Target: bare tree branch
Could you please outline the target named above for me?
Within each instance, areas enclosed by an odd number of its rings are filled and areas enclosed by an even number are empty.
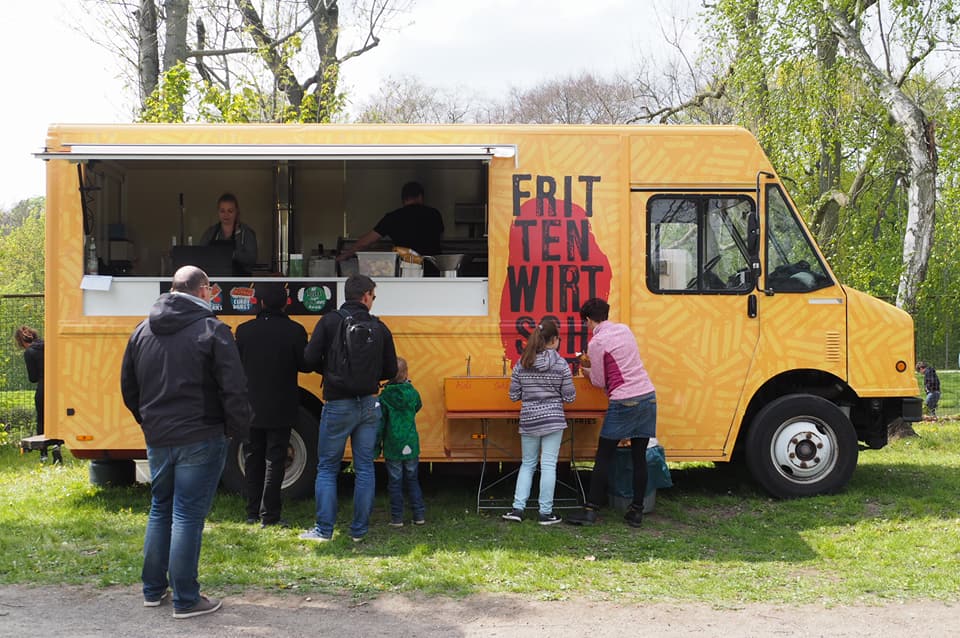
[[[719,99],[725,96],[727,87],[726,85],[727,81],[734,71],[731,65],[723,77],[719,79],[715,89],[701,91],[688,100],[678,105],[665,107],[654,111],[648,112],[644,115],[634,117],[628,120],[628,123],[635,123],[641,121],[651,121],[659,117],[662,124],[668,122],[669,118],[691,107],[701,107],[707,100],[714,99]]]

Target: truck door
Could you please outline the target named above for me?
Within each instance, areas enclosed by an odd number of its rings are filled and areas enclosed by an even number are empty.
[[[646,254],[646,292],[633,296],[633,324],[640,340],[641,351],[658,392],[658,434],[674,459],[689,457],[724,459],[724,450],[756,347],[760,329],[756,314],[757,303],[753,272],[748,257],[748,223],[755,213],[753,198],[747,194],[633,193],[632,208],[646,223],[646,246],[641,254]]]
[[[846,381],[846,296],[827,266],[780,186],[776,184],[766,184],[761,209],[764,213],[763,272],[759,297],[760,341],[756,363],[758,375],[766,378],[798,371],[825,372]]]

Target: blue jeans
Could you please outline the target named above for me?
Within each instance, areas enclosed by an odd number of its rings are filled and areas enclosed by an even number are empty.
[[[318,445],[318,465],[315,485],[316,507],[316,529],[319,534],[331,539],[337,514],[337,483],[347,438],[350,438],[355,476],[354,499],[354,515],[350,530],[351,537],[363,537],[367,532],[375,495],[374,451],[381,414],[379,399],[375,394],[364,397],[327,401],[322,409]]]
[[[150,600],[158,600],[170,585],[173,591],[173,604],[175,609],[182,610],[192,607],[199,601],[198,565],[205,518],[209,512],[224,466],[227,453],[227,441],[223,435],[205,441],[177,447],[147,447],[147,454],[150,468],[152,501],[144,541],[142,578],[144,598]]]
[[[926,398],[926,405],[930,414],[935,415],[938,404],[941,397],[941,391],[932,391],[927,393]]]
[[[425,513],[425,505],[418,479],[418,468],[419,462],[417,458],[406,460],[384,460],[388,475],[388,491],[390,499],[391,521],[402,521],[404,501],[404,488],[406,488],[414,521],[424,521]]]
[[[533,475],[537,467],[539,456],[540,468],[539,513],[548,514],[552,512],[556,480],[556,466],[563,435],[563,429],[549,434],[541,436],[521,435],[522,461],[518,474],[515,491],[513,507],[521,510],[525,508],[531,491]]]

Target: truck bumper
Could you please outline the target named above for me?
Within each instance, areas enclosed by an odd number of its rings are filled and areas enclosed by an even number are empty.
[[[922,420],[922,416],[923,402],[921,398],[917,397],[910,397],[902,399],[901,417],[904,422],[918,422]]]

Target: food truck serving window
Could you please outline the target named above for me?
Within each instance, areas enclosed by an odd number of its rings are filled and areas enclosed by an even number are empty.
[[[413,180],[424,187],[424,204],[441,212],[444,228],[440,250],[432,264],[454,263],[439,256],[456,258],[456,278],[473,278],[479,286],[488,276],[487,214],[490,164],[517,161],[517,146],[489,144],[422,145],[128,144],[64,143],[58,150],[37,154],[46,160],[65,160],[76,167],[83,222],[77,241],[96,250],[85,262],[84,273],[127,277],[168,278],[175,265],[174,246],[210,244],[208,238],[217,238],[219,197],[229,192],[236,198],[239,220],[255,240],[255,261],[243,270],[247,276],[344,277],[360,267],[357,257],[334,264],[335,251],[342,252],[375,227],[385,214],[402,206],[401,189]],[[394,245],[386,236],[362,251],[392,251]],[[292,254],[302,255],[296,276],[292,274],[290,263]],[[407,276],[409,268],[396,267],[396,276]],[[440,275],[440,267],[427,275]],[[484,299],[478,298],[476,312]]]

